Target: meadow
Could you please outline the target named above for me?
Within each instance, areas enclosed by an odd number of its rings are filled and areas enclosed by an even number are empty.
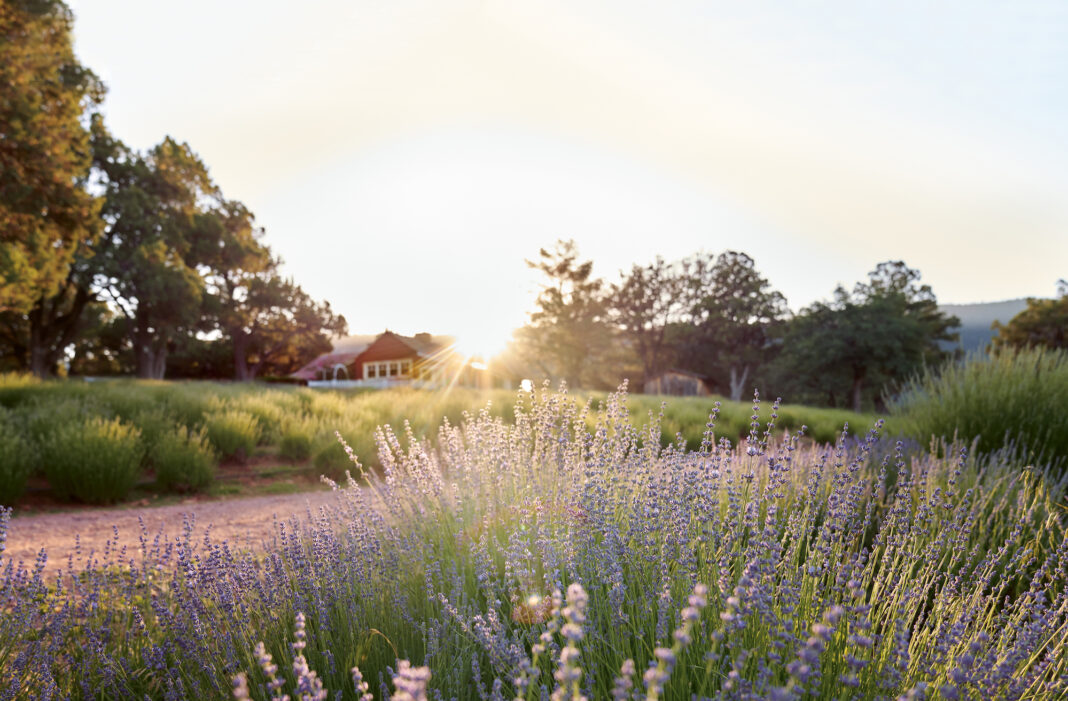
[[[434,438],[443,419],[457,426],[467,413],[487,408],[493,416],[512,417],[517,394],[509,391],[478,391],[460,388],[435,392],[396,389],[380,391],[334,391],[284,386],[198,382],[178,383],[121,380],[91,383],[80,381],[41,382],[25,376],[11,375],[0,377],[0,504],[17,504],[29,482],[59,502],[114,503],[128,498],[171,493],[212,492],[220,464],[240,465],[254,461],[256,474],[283,472],[317,478],[321,473],[340,481],[351,463],[335,434],[339,433],[370,467],[378,466],[374,430],[385,424],[402,431],[407,424],[414,436]],[[630,414],[639,421],[662,411],[663,444],[682,438],[691,449],[700,445],[707,420],[716,403],[711,399],[640,396],[630,401]],[[780,409],[779,425],[796,430],[805,424],[808,437],[821,442],[833,442],[845,423],[870,425],[876,418],[840,411],[786,405]],[[749,405],[721,400],[719,434],[736,441],[748,431]],[[577,394],[576,401],[603,402],[607,394]]]

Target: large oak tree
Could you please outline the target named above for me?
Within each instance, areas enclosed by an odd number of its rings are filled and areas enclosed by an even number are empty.
[[[91,160],[85,113],[102,99],[103,85],[74,55],[71,42],[72,12],[61,0],[4,0],[0,5],[0,223],[0,312],[28,313],[40,299],[56,294],[64,284],[74,257],[95,235],[97,201],[85,187]]]
[[[920,283],[920,273],[899,261],[882,262],[870,273],[868,282],[857,284],[851,294],[839,285],[831,302],[817,302],[804,310],[787,325],[779,358],[784,387],[797,393],[799,400],[816,401],[824,397],[833,405],[843,396],[855,411],[861,411],[867,401],[877,400],[886,385],[902,381],[927,364],[936,364],[947,357],[938,342],[956,340],[951,328],[959,326],[959,320],[940,311],[934,294],[928,285]]]

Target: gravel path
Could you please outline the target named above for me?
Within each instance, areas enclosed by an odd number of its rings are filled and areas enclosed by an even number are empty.
[[[83,556],[90,550],[103,551],[106,541],[114,538],[114,527],[119,531],[119,547],[124,545],[136,552],[141,530],[138,518],[142,516],[152,538],[162,527],[165,535],[171,541],[182,534],[183,519],[189,514],[195,514],[196,528],[195,537],[201,537],[210,523],[213,541],[250,539],[253,544],[274,534],[274,516],[285,519],[294,514],[303,515],[309,507],[315,512],[320,505],[329,504],[337,496],[328,490],[293,494],[262,496],[153,507],[104,508],[21,516],[16,515],[9,523],[3,559],[23,560],[31,566],[41,548],[45,548],[48,555],[48,570],[66,566],[69,554],[74,552],[75,536],[79,534]]]

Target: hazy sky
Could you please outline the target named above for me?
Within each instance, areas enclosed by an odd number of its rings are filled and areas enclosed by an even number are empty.
[[[1068,2],[691,2],[312,0],[306,2],[74,0],[76,50],[110,87],[105,111],[112,131],[134,147],[148,148],[167,134],[188,142],[202,156],[226,195],[248,203],[296,281],[346,315],[352,332],[427,331],[459,335],[472,349],[499,349],[531,309],[538,281],[523,263],[558,238],[574,238],[600,275],[612,280],[633,263],[729,249],[747,251],[795,310],[861,278],[880,261],[900,258],[919,270],[943,303],[1053,295],[1057,278],[1068,277]]]

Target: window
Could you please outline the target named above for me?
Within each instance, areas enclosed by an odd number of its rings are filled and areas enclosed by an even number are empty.
[[[400,364],[400,373],[402,376],[406,376],[410,375],[410,361],[402,360]]]
[[[378,363],[378,371],[379,377],[388,377],[388,363]]]
[[[389,364],[389,375],[392,377],[398,375],[399,369],[399,363],[394,361]]]
[[[366,374],[367,378],[376,378],[376,366],[373,364],[366,364]]]

